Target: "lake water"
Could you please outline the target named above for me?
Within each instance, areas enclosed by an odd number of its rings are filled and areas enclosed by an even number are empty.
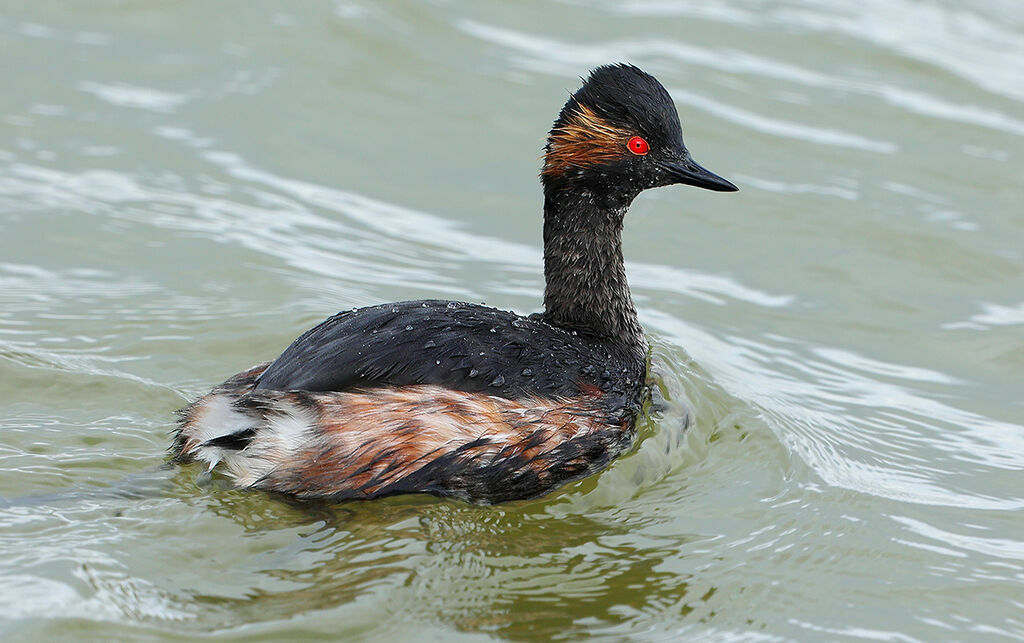
[[[1018,0],[701,1],[631,0],[491,2],[101,2],[0,4],[0,638],[12,639],[185,637],[427,639],[632,638],[651,640],[979,640],[1024,637],[1024,5]],[[174,409],[234,372],[275,356],[300,332],[339,309],[407,298],[456,298],[532,313],[541,301],[539,154],[554,115],[590,67],[623,59],[656,74],[674,95],[693,156],[742,188],[736,195],[676,187],[644,193],[628,215],[624,240],[631,282],[666,400],[632,451],[605,471],[538,500],[486,507],[422,496],[343,504],[297,504],[207,478],[199,467],[163,468]],[[693,429],[680,430],[686,399],[697,409]]]

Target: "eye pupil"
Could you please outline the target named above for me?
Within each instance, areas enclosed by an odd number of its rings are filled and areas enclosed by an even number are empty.
[[[630,138],[627,144],[628,149],[635,155],[646,155],[649,151],[649,145],[646,140],[639,136],[635,136]]]

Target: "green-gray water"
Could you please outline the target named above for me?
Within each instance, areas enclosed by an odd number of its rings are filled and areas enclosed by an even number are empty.
[[[643,0],[490,2],[132,2],[0,4],[0,639],[154,638],[215,633],[238,638],[525,638],[982,640],[1024,636],[1024,8],[1018,0],[704,1]],[[530,313],[540,307],[540,192],[536,178],[543,135],[578,78],[594,65],[631,60],[660,78],[676,99],[694,157],[742,188],[727,196],[678,187],[649,192],[636,201],[626,224],[625,247],[634,294],[669,401],[633,450],[604,472],[541,499],[486,508],[419,496],[333,506],[292,504],[262,493],[240,492],[194,468],[161,469],[174,409],[228,375],[277,354],[301,331],[339,309],[406,298],[457,298]],[[680,432],[683,397],[697,409],[696,426]]]

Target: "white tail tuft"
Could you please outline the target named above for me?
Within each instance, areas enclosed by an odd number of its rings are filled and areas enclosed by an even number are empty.
[[[257,483],[312,442],[317,420],[311,412],[286,399],[287,394],[278,392],[261,392],[258,405],[240,403],[242,396],[232,392],[214,392],[202,398],[185,410],[179,433],[180,457],[206,462],[211,470],[221,462],[239,486],[248,487]],[[212,443],[236,435],[245,444],[237,446],[225,446]]]

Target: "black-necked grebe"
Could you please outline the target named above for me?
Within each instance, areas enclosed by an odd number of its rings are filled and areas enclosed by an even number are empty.
[[[173,449],[174,459],[221,463],[239,486],[271,490],[305,498],[362,499],[405,493],[428,493],[490,503],[532,497],[599,469],[628,447],[646,390],[646,342],[628,289],[621,247],[622,220],[630,203],[643,189],[681,183],[724,192],[738,188],[695,163],[683,143],[678,115],[669,94],[656,79],[632,65],[620,64],[598,67],[562,109],[548,136],[541,178],[544,190],[544,312],[527,317],[475,304],[431,300],[394,303],[341,312],[302,335],[276,359],[234,376],[183,410]]]

